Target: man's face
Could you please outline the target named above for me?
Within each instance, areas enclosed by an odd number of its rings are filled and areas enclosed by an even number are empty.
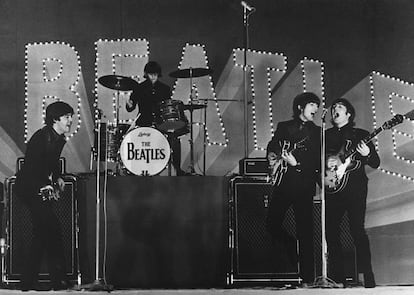
[[[346,107],[346,106],[341,103],[337,103],[332,106],[331,111],[332,119],[334,123],[337,127],[341,127],[347,124],[351,115],[348,111]]]
[[[149,80],[150,80],[153,85],[158,79],[158,73],[148,73],[147,75]]]
[[[57,133],[60,134],[68,133],[70,130],[72,123],[73,119],[73,115],[70,113],[67,114],[60,117],[59,116],[59,120],[54,122],[54,126]]]
[[[301,110],[301,112],[299,116],[302,120],[306,122],[309,121],[313,121],[314,119],[315,114],[317,113],[319,106],[317,103],[313,102],[309,102],[303,107],[305,108],[300,108]]]

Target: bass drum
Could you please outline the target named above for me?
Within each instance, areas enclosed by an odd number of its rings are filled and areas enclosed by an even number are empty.
[[[121,143],[120,152],[122,162],[125,168],[133,174],[143,176],[151,176],[156,175],[163,171],[167,165],[170,158],[171,151],[169,143],[166,137],[159,131],[150,127],[139,127],[126,134]]]

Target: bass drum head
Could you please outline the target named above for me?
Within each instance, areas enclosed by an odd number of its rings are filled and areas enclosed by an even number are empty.
[[[127,170],[136,175],[145,176],[151,176],[159,174],[167,166],[171,153],[170,146],[166,137],[159,131],[153,128],[147,127],[141,127],[133,130],[126,134],[121,144],[120,151],[121,159],[124,166]]]

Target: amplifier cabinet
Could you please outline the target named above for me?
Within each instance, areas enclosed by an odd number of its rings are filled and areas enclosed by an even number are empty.
[[[24,263],[23,258],[32,239],[32,224],[30,218],[29,212],[22,202],[15,194],[15,176],[6,179],[5,186],[4,201],[4,215],[3,236],[5,239],[7,249],[6,253],[2,256],[3,262],[2,283],[15,283],[20,282]],[[65,189],[58,201],[54,202],[54,209],[61,224],[64,251],[66,266],[66,274],[71,281],[80,280],[80,275],[78,259],[78,250],[77,201],[76,199],[77,185],[76,177],[66,174],[63,178],[65,182]],[[39,277],[39,281],[50,281],[50,276],[47,270],[47,264],[44,258],[40,268]]]
[[[265,226],[266,218],[272,195],[272,185],[263,177],[245,177],[237,176],[230,180],[229,190],[229,241],[230,265],[227,275],[227,284],[231,285],[235,283],[270,283],[274,282],[287,283],[300,283],[301,279],[299,273],[300,265],[294,265],[286,259],[287,255],[285,246],[272,239]],[[352,239],[350,235],[347,216],[346,215],[341,225],[342,231],[341,238],[346,259],[345,264],[347,280],[351,283],[357,283],[356,254]],[[314,200],[314,242],[315,278],[322,274],[321,260],[322,255],[321,242],[321,206],[320,201]],[[291,208],[287,211],[283,225],[284,229],[296,238],[296,227],[293,209]]]
[[[239,171],[240,175],[242,175],[246,177],[264,177],[268,176],[269,168],[269,163],[267,159],[268,158],[244,158],[239,161]]]
[[[60,157],[59,160],[59,165],[61,175],[66,174],[66,160],[64,157]],[[25,158],[23,157],[19,157],[16,162],[16,173],[20,171],[22,168],[24,164]]]
[[[255,178],[235,177],[230,182],[230,195],[229,232],[230,267],[227,277],[227,283],[231,284],[239,282],[300,282],[299,271],[299,265],[291,265],[286,259],[286,251],[278,242],[273,240],[265,227],[265,222],[271,199],[272,189],[272,185],[266,182],[265,178]],[[284,224],[285,229],[289,232],[295,232],[295,227],[292,209],[287,212]]]

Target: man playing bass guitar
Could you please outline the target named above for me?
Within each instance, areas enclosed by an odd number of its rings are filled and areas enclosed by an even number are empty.
[[[281,228],[287,211],[292,206],[294,211],[296,224],[296,234],[299,241],[299,253],[300,275],[304,282],[304,286],[313,282],[314,278],[313,224],[313,198],[315,194],[317,171],[320,165],[320,128],[313,123],[314,117],[318,110],[321,101],[314,93],[306,92],[295,96],[293,104],[293,119],[279,123],[272,139],[267,145],[267,155],[270,165],[271,177],[275,179],[273,192],[266,222],[267,228],[276,244],[280,242],[285,246],[290,263],[297,264],[297,244],[296,239]]]
[[[348,213],[351,234],[357,251],[357,263],[358,271],[364,275],[364,286],[367,288],[372,288],[376,286],[371,264],[371,257],[369,241],[364,226],[366,209],[367,189],[367,185],[368,179],[365,170],[365,164],[375,169],[379,166],[380,160],[378,155],[372,142],[364,142],[363,139],[370,135],[368,131],[354,127],[355,110],[351,103],[345,98],[335,99],[331,107],[332,122],[334,126],[326,131],[326,170],[333,172],[341,166],[343,158],[342,155],[351,149],[356,149],[352,157],[346,160],[350,161],[348,174],[343,178],[347,181],[341,188],[335,191],[326,190],[326,234],[329,257],[329,277],[339,283],[346,285],[346,279],[344,273],[344,264],[340,239],[340,226],[342,219],[346,212]]]
[[[48,105],[46,109],[45,126],[34,133],[27,145],[24,164],[16,176],[16,193],[28,210],[31,218],[33,233],[33,239],[27,246],[24,260],[24,268],[21,281],[21,289],[25,291],[39,289],[38,276],[43,256],[47,259],[51,282],[51,289],[56,290],[68,289],[72,284],[67,280],[61,225],[51,203],[59,198],[58,191],[63,191],[65,184],[60,171],[59,160],[62,150],[66,142],[65,133],[69,132],[72,124],[73,108],[65,102],[57,101]]]

